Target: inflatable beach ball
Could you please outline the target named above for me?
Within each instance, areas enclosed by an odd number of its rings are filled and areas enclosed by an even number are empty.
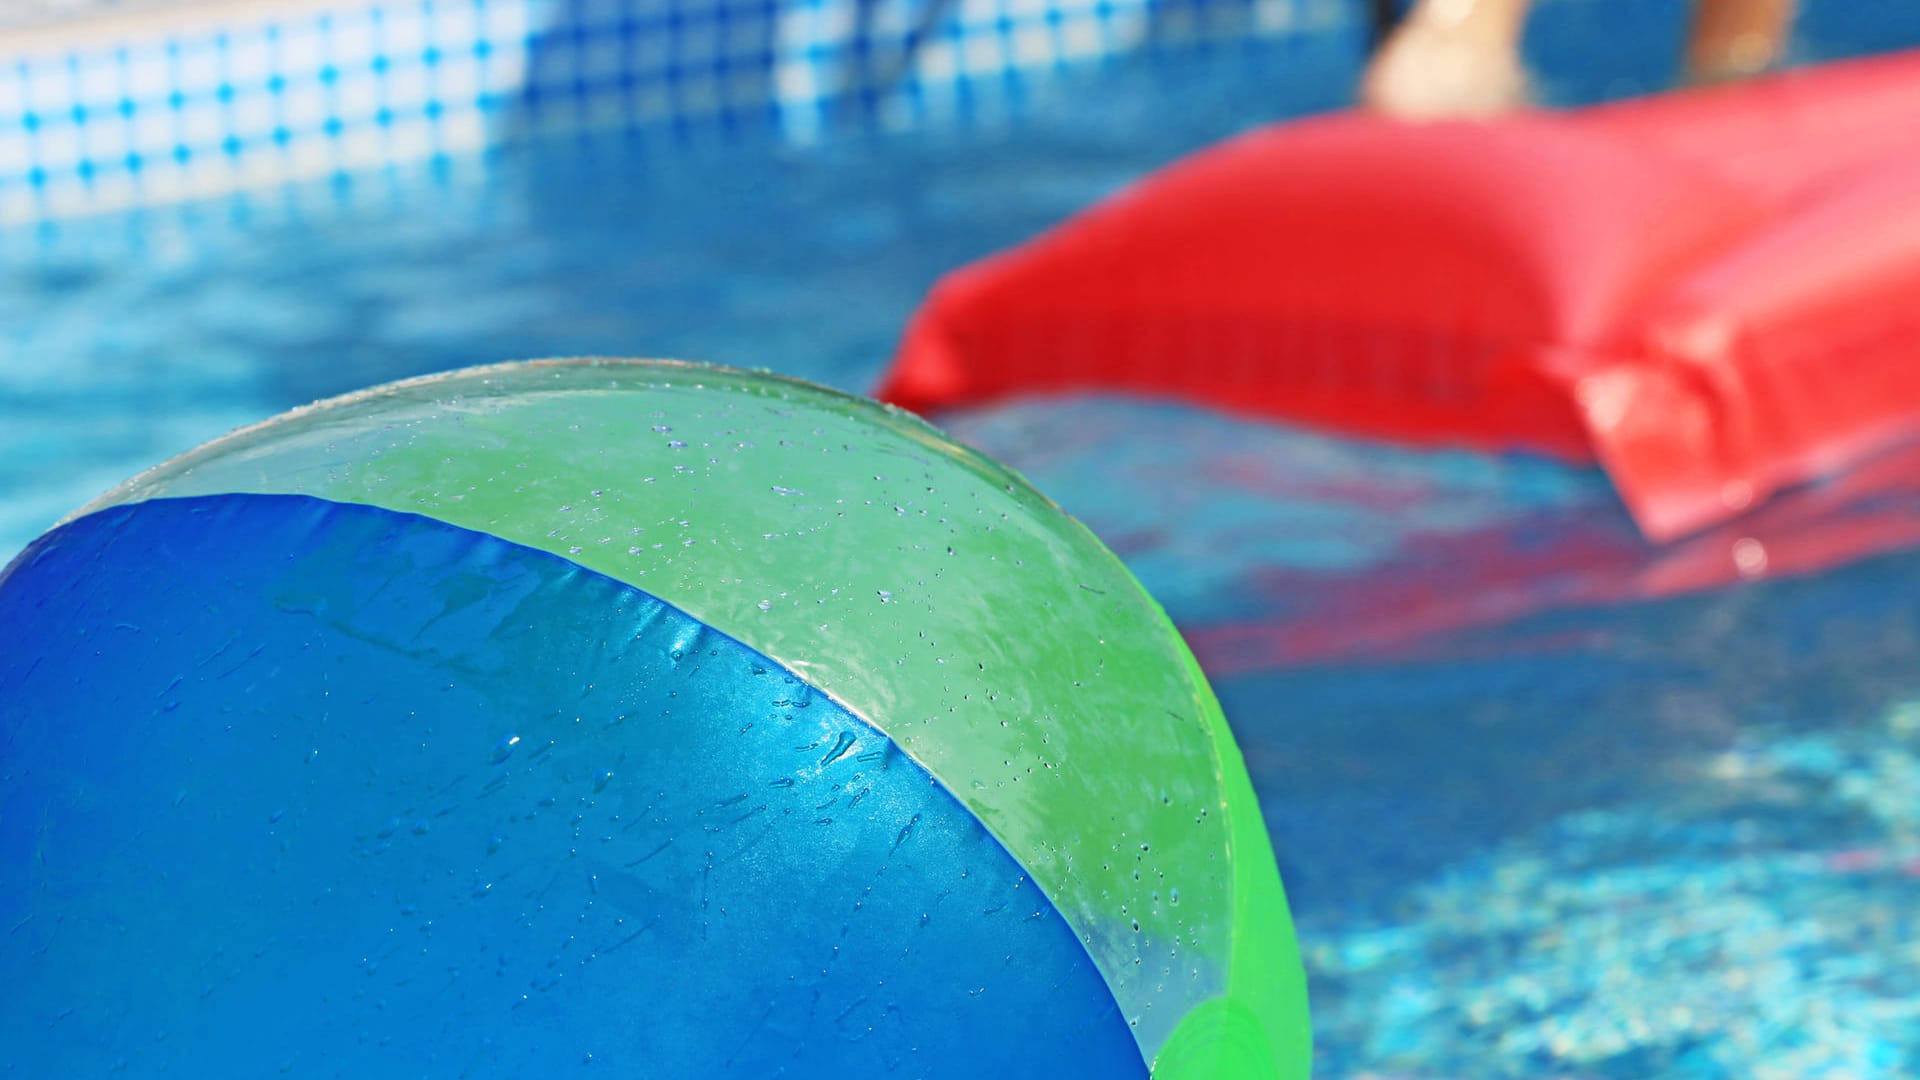
[[[0,580],[0,1075],[838,1077],[1303,1077],[1308,1054],[1303,981],[1280,882],[1244,767],[1209,689],[1166,617],[1088,532],[1016,477],[905,414],[791,380],[683,364],[590,361],[507,365],[420,379],[322,403],[219,440],[134,480],[28,547]]]

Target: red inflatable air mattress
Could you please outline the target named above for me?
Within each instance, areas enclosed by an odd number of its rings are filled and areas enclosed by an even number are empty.
[[[1605,466],[1645,535],[1660,541],[1691,533],[1909,433],[1920,416],[1920,55],[1896,55],[1565,114],[1529,114],[1487,123],[1404,124],[1366,115],[1339,115],[1261,129],[1190,157],[1027,244],[948,275],[917,314],[878,396],[922,412],[1014,395],[1094,390],[1170,395],[1215,407],[1398,440],[1540,450]]]

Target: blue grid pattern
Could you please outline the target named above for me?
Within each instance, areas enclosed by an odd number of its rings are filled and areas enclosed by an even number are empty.
[[[930,123],[970,122],[983,116],[1017,111],[1038,76],[1132,53],[1189,49],[1228,39],[1258,39],[1317,32],[1353,25],[1360,11],[1351,0],[853,0],[798,0],[783,11],[778,91],[783,132],[796,142],[815,138],[845,118],[889,129],[907,129]]]
[[[322,11],[263,8],[195,29],[127,32],[121,40],[0,57],[0,223],[42,220],[139,203],[159,202],[468,153],[536,133],[590,129],[767,135],[805,143],[847,122],[893,128],[972,120],[1017,109],[1031,76],[1146,48],[1174,48],[1209,39],[1293,34],[1352,20],[1350,0],[398,0],[357,0]]]
[[[476,149],[489,139],[488,118],[503,113],[519,92],[531,26],[527,4],[440,1],[295,15],[0,63],[0,220],[47,217],[136,202],[161,201]]]

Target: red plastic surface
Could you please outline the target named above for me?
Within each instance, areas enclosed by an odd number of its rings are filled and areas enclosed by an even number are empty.
[[[1015,395],[1100,390],[1168,395],[1224,409],[1404,441],[1538,450],[1604,465],[1645,535],[1663,541],[1698,531],[1910,433],[1920,416],[1920,54],[1902,54],[1565,114],[1419,126],[1351,113],[1260,129],[1177,163],[1027,244],[949,274],[918,311],[879,397],[925,412]]]

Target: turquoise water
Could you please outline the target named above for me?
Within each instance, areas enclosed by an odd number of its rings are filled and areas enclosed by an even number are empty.
[[[1322,1075],[1388,1077],[1893,1077],[1920,1073],[1920,798],[1920,556],[1898,551],[1822,574],[1655,599],[1633,584],[1672,555],[1642,546],[1599,474],[1523,458],[1406,452],[1137,401],[1022,403],[945,419],[954,432],[1017,466],[1117,549],[1185,629],[1214,679],[1252,765],[1295,906],[1312,977]],[[0,553],[127,475],[233,427],[312,399],[407,375],[515,357],[592,353],[686,356],[778,370],[857,390],[871,386],[914,302],[942,270],[1036,231],[1176,154],[1263,119],[1339,104],[1355,69],[1359,25],[1273,47],[1078,75],[1041,95],[1026,118],[960,136],[861,136],[808,152],[599,139],[545,143],[498,157],[263,196],[13,233],[0,258]],[[1673,4],[1550,3],[1530,49],[1555,100],[1579,100],[1658,86],[1679,31]],[[1890,4],[1811,8],[1799,51],[1816,57],[1920,40],[1920,19]],[[1874,507],[1920,520],[1920,499]]]

